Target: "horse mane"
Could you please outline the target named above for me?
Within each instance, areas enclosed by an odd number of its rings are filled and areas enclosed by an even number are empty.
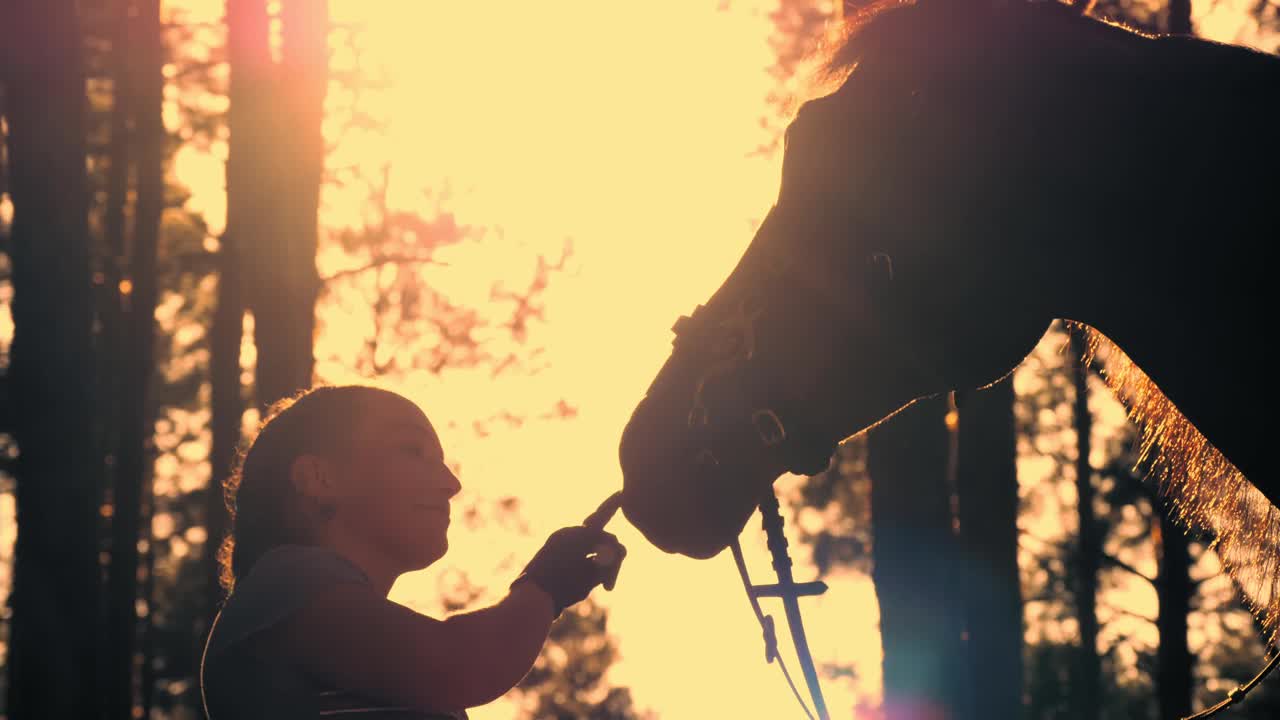
[[[1201,433],[1182,414],[1149,377],[1115,344],[1091,327],[1072,324],[1086,333],[1087,342],[1086,363],[1100,358],[1103,378],[1121,401],[1141,434],[1137,467],[1146,467],[1148,478],[1154,481],[1170,515],[1187,529],[1206,534],[1221,563],[1272,642],[1276,641],[1280,623],[1280,511]]]

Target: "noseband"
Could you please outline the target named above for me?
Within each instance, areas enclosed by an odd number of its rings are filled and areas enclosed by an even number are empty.
[[[779,222],[777,206],[765,218],[743,262],[752,264],[755,285],[726,307],[698,306],[690,315],[681,317],[672,325],[674,351],[700,355],[710,360],[696,380],[686,421],[688,430],[699,439],[694,463],[707,467],[719,467],[724,453],[752,447],[777,459],[788,472],[809,476],[825,471],[840,438],[805,423],[798,398],[753,398],[741,393],[748,404],[713,413],[707,387],[714,381],[736,372],[750,373],[759,347],[756,323],[768,307],[764,298],[800,287],[836,310],[833,327],[862,324],[883,340],[910,371],[940,391],[954,389],[954,383],[948,383],[936,365],[919,357],[904,330],[883,319],[892,294],[894,271],[891,254],[878,250],[871,251],[842,278],[837,278],[828,267],[798,267],[795,249],[777,242],[770,227]],[[847,290],[849,282],[862,283],[867,290],[864,300],[850,299]]]
[[[728,317],[713,325],[704,306],[699,306],[692,315],[681,317],[672,328],[676,335],[675,346],[681,349],[692,346],[693,351],[710,355],[712,360],[696,381],[686,420],[688,430],[702,437],[694,463],[715,468],[722,464],[715,439],[722,436],[734,442],[732,447],[742,447],[743,442],[756,444],[761,451],[777,455],[788,471],[806,475],[816,474],[825,469],[834,450],[834,443],[818,437],[815,432],[801,432],[802,422],[792,414],[773,403],[750,406],[736,421],[737,428],[727,428],[718,423],[724,416],[712,413],[708,397],[708,387],[711,382],[749,364],[756,354],[755,323],[764,310],[757,295],[749,295],[739,302]]]

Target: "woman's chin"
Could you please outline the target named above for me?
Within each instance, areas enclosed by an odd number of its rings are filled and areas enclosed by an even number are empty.
[[[448,539],[442,536],[427,543],[413,546],[405,553],[407,556],[405,565],[410,567],[404,572],[411,572],[425,569],[445,556],[449,548]]]

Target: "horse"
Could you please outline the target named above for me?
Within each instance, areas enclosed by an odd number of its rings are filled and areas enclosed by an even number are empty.
[[[1247,412],[1271,377],[1265,328],[1276,307],[1267,288],[1271,247],[1264,238],[1278,181],[1251,168],[1276,168],[1280,144],[1264,127],[1280,109],[1280,59],[1252,49],[1182,36],[1155,36],[1089,17],[1057,1],[888,0],[865,12],[827,65],[833,91],[802,104],[786,131],[779,194],[734,269],[706,302],[675,323],[673,349],[622,431],[623,514],[657,549],[701,559],[715,556],[733,541],[782,473],[815,474],[826,468],[837,446],[923,398],[987,387],[1011,374],[1057,319],[1086,328],[1092,348],[1112,348],[1107,380],[1137,422],[1170,513],[1188,526],[1212,533],[1218,554],[1273,640],[1280,612],[1280,489],[1269,435]]]

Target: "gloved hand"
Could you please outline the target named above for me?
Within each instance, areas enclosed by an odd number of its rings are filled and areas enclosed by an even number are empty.
[[[571,526],[555,531],[530,561],[511,586],[526,580],[534,583],[552,598],[557,616],[567,607],[584,599],[595,586],[603,584],[606,590],[612,590],[626,550],[614,535],[603,530],[584,526]]]

